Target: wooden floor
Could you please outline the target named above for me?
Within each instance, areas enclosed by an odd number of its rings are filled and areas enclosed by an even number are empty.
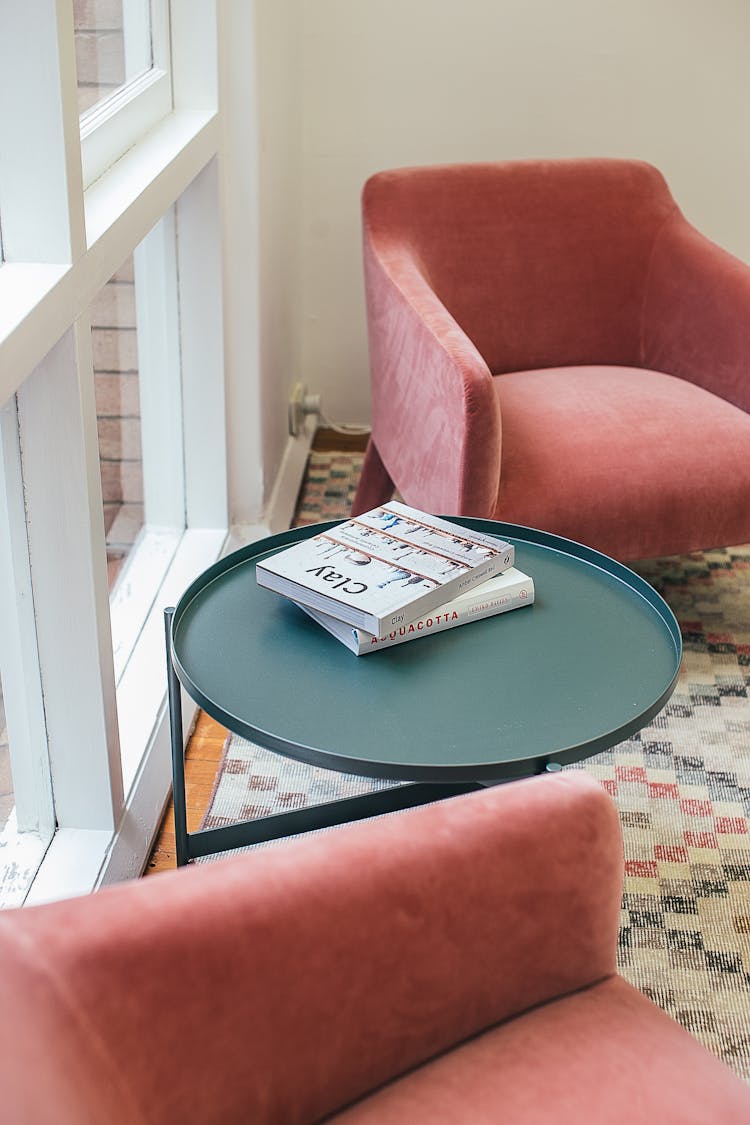
[[[197,830],[209,803],[224,743],[229,732],[204,712],[200,712],[186,751],[185,767],[188,832]],[[144,874],[147,875],[176,867],[174,819],[173,803],[171,798]]]
[[[188,832],[197,830],[210,801],[224,743],[229,731],[201,711],[188,743],[185,764]],[[174,820],[173,804],[170,800],[151,854],[143,875],[176,868]],[[318,430],[313,445],[314,449],[322,451],[346,450],[353,451],[364,449],[367,438],[359,435],[341,435],[329,430]]]

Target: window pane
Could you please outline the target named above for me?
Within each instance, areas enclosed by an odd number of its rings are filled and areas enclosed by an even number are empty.
[[[153,66],[150,0],[74,0],[74,21],[79,100],[79,113],[84,113]]]
[[[93,356],[101,474],[110,587],[112,588],[143,526],[144,518],[137,332],[135,314],[135,286],[131,257],[95,298],[91,310]]]
[[[170,210],[93,300],[90,310],[93,366],[104,520],[107,555],[115,681],[119,686],[146,621],[152,614],[159,588],[179,545],[185,526],[184,464],[174,215]]]

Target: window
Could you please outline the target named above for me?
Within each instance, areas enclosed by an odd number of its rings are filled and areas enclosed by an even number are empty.
[[[145,0],[135,3],[124,0],[73,0],[75,43],[79,111],[82,116],[126,85],[150,70],[153,65],[152,26],[150,4]]]
[[[93,366],[104,519],[107,548],[108,576],[110,592],[116,585],[144,525],[142,450],[134,268],[132,255],[94,298],[90,308]]]
[[[81,892],[140,870],[167,794],[170,776],[162,612],[223,549],[227,523],[222,334],[221,253],[217,159],[220,131],[216,94],[216,4],[168,4],[160,0],[76,0],[75,5],[8,5],[0,41],[0,190],[5,260],[0,271],[0,675],[8,738],[0,742],[0,807],[8,817],[0,831],[0,888],[13,869],[13,903]],[[120,111],[165,82],[168,98],[156,114],[130,132]],[[173,57],[190,59],[169,77],[170,35]],[[13,91],[27,90],[21,112]]]
[[[171,62],[169,35],[169,7],[165,0],[74,0],[75,48],[84,181],[86,187],[172,109]]]

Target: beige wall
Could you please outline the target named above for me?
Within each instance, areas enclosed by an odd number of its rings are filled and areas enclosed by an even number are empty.
[[[274,418],[277,424],[263,430],[263,462],[277,464],[287,439],[287,407],[289,388],[301,371],[300,262],[302,182],[300,19],[300,0],[258,0],[256,8],[259,170],[260,250],[261,283],[259,298],[262,386],[261,408],[263,418]],[[266,476],[266,500],[274,479]]]
[[[299,0],[221,0],[220,85],[225,130],[222,166],[222,196],[224,235],[225,352],[229,438],[229,480],[232,520],[236,523],[257,523],[270,496],[287,442],[287,405],[289,390],[300,370],[300,335],[302,318],[300,292],[301,128]]]
[[[662,168],[688,217],[728,248],[750,260],[750,143],[748,139],[750,5],[742,0],[481,0],[301,0],[301,321],[304,376],[310,389],[322,392],[324,407],[339,420],[362,421],[368,415],[369,397],[360,258],[359,193],[366,176],[380,168],[432,162],[598,154],[646,158]],[[290,223],[296,222],[293,197],[286,191]],[[296,84],[291,61],[285,79]]]

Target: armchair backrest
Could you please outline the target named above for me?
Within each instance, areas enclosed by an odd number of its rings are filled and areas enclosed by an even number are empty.
[[[641,365],[641,312],[652,251],[661,224],[679,211],[661,174],[650,165],[636,160],[596,159],[538,160],[409,168],[375,174],[366,184],[363,197],[364,239],[369,250],[386,262],[397,248],[407,252],[432,290],[475,345],[493,374],[532,368],[591,363]]]
[[[0,1103],[4,1121],[52,1125],[129,1125],[172,1121],[187,1125],[212,1125],[216,1122],[310,1123],[501,1019],[614,974],[622,880],[622,844],[617,809],[601,787],[583,772],[571,770],[523,781],[289,842],[201,867],[191,867],[105,890],[87,898],[0,914]]]

